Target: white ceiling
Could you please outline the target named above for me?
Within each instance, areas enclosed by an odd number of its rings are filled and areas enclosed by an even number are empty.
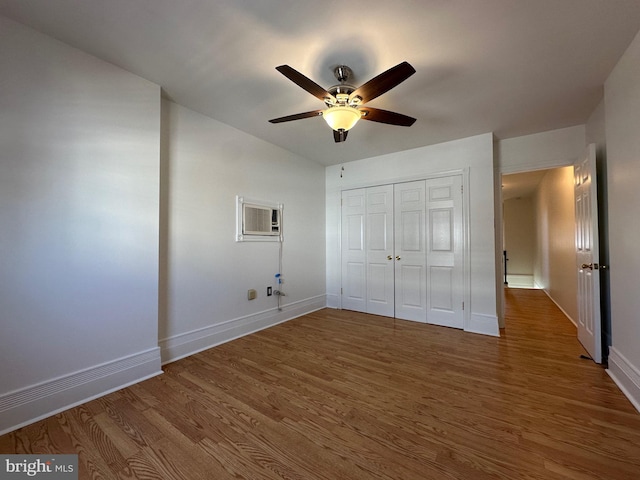
[[[504,201],[516,198],[525,198],[533,196],[543,178],[549,171],[549,169],[545,169],[528,172],[518,173],[514,174],[502,175],[502,200]]]
[[[603,82],[640,27],[640,0],[416,0],[380,1],[200,0],[0,0],[0,14],[25,24],[161,85],[165,96],[185,106],[310,159],[330,165],[489,132],[501,139],[585,123],[601,98]],[[350,132],[347,142],[335,144],[329,127],[318,117],[275,125],[267,122],[271,118],[322,108],[324,104],[277,72],[274,67],[286,63],[326,88],[336,83],[331,70],[340,63],[353,68],[356,86],[406,59],[418,72],[391,91],[371,101],[370,106],[399,112],[419,119],[410,129],[362,121]]]

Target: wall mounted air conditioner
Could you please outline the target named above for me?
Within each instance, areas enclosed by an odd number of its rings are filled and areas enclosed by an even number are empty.
[[[282,214],[283,208],[282,204],[274,204],[266,202],[250,201],[238,195],[237,201],[238,225],[237,223],[236,241],[282,241]]]

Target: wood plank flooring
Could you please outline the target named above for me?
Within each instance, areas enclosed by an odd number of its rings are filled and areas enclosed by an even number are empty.
[[[640,479],[640,416],[600,366],[579,357],[584,352],[577,341],[574,327],[542,291],[507,289],[508,304],[506,328],[498,339],[445,328],[344,311],[326,309],[167,365],[164,374],[0,437],[0,453],[79,453],[81,479],[351,479],[573,479]]]

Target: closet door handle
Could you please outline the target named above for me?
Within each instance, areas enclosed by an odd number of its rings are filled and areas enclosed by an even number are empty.
[[[399,260],[397,261],[401,260],[401,257],[399,256],[394,257],[397,259],[395,260]]]
[[[392,260],[394,258],[390,255],[388,255],[387,258],[388,260]]]

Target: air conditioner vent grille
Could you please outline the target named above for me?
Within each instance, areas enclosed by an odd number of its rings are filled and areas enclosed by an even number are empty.
[[[244,204],[244,215],[243,234],[248,235],[278,235],[279,233],[278,210],[266,207]]]
[[[236,197],[237,206],[236,241],[241,242],[249,241],[250,242],[274,242],[283,241],[283,230],[282,225],[283,205],[275,203],[249,200],[241,196]]]

